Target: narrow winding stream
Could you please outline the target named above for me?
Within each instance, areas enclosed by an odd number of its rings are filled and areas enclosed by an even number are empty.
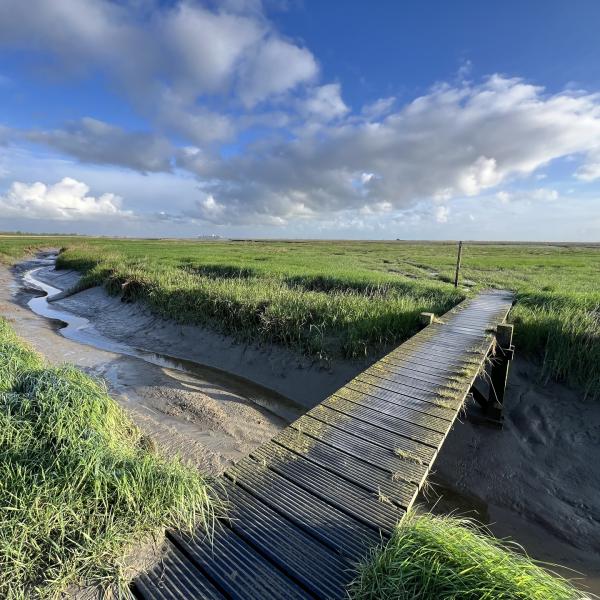
[[[62,327],[58,329],[59,333],[68,339],[106,351],[136,358],[159,367],[181,371],[190,376],[219,386],[242,396],[289,422],[293,421],[307,410],[289,399],[274,391],[239,376],[194,362],[158,353],[146,351],[112,339],[100,333],[88,319],[66,311],[49,302],[47,299],[63,291],[35,277],[39,271],[55,263],[56,255],[47,255],[34,261],[37,266],[23,274],[23,281],[26,287],[44,292],[43,296],[33,297],[28,303],[29,308],[38,315],[62,323]]]

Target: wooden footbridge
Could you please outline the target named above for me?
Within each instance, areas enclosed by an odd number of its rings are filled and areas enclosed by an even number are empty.
[[[245,600],[330,599],[346,598],[345,588],[355,575],[355,566],[370,549],[387,539],[416,498],[449,431],[487,358],[491,355],[491,398],[476,394],[493,418],[499,419],[509,360],[512,356],[512,327],[503,324],[512,303],[511,293],[489,290],[462,304],[429,325],[282,431],[279,435],[224,473],[222,493],[228,502],[227,518],[217,524],[212,541],[200,534],[195,538],[176,532],[168,532],[164,559],[153,570],[137,579],[132,586],[135,597],[147,599],[241,599]]]

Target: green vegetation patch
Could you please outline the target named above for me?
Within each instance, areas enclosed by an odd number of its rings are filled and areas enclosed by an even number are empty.
[[[440,283],[408,281],[404,278],[389,278],[382,274],[363,272],[347,265],[333,270],[322,256],[311,264],[302,259],[300,264],[287,264],[269,259],[252,264],[258,257],[251,246],[247,247],[246,265],[234,260],[229,264],[218,264],[214,253],[205,255],[203,246],[196,246],[202,253],[200,257],[188,254],[181,256],[176,241],[169,247],[156,241],[156,246],[144,245],[149,254],[139,255],[135,246],[116,244],[109,249],[100,249],[95,245],[73,247],[60,254],[57,266],[81,270],[85,274],[79,285],[80,289],[103,284],[110,293],[119,294],[127,301],[143,300],[159,315],[187,323],[206,326],[245,341],[275,343],[324,358],[376,355],[390,345],[401,343],[419,329],[418,314],[423,311],[444,313],[466,296]],[[317,269],[328,269],[330,274],[319,274]]]
[[[515,290],[517,302],[508,319],[514,320],[517,352],[529,355],[541,363],[543,377],[580,387],[588,396],[600,398],[600,245],[552,244],[505,244],[465,243],[459,291],[452,287],[456,257],[456,244],[444,243],[321,241],[236,241],[198,242],[187,240],[113,240],[101,238],[0,236],[0,260],[10,261],[33,248],[65,247],[58,260],[59,267],[76,269],[85,274],[80,286],[105,285],[111,293],[121,294],[125,301],[144,300],[156,313],[183,322],[206,326],[246,341],[276,343],[320,357],[380,356],[385,350],[406,340],[419,329],[418,315],[422,310],[440,315],[465,298],[487,287]]]
[[[199,473],[176,460],[166,460],[154,453],[144,437],[101,385],[71,366],[49,367],[17,338],[6,321],[0,318],[0,597],[10,599],[52,598],[73,584],[123,587],[126,583],[123,557],[148,535],[160,533],[165,527],[177,527],[189,530],[198,525],[211,532],[216,504],[209,484]]]
[[[367,561],[360,566],[359,575],[350,587],[350,597],[354,600],[582,600],[590,597],[572,587],[568,581],[543,569],[515,547],[487,535],[469,520],[429,515],[417,516],[413,513],[406,516],[386,545],[374,551]]]

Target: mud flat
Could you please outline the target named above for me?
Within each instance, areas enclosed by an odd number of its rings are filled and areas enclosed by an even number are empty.
[[[18,333],[53,363],[70,362],[105,380],[112,395],[130,411],[138,425],[157,440],[159,446],[169,453],[177,452],[206,472],[216,473],[270,439],[288,423],[322,400],[367,366],[361,362],[328,364],[299,356],[285,349],[235,343],[232,339],[198,327],[182,325],[153,315],[142,303],[131,304],[110,296],[101,287],[68,294],[81,277],[76,271],[54,270],[55,252],[47,251],[10,269],[0,266],[0,313],[12,320]]]
[[[132,326],[123,329],[117,340],[96,328],[95,322],[102,322],[102,312],[94,309],[87,313],[95,317],[93,321],[71,312],[59,303],[48,304],[40,286],[49,292],[64,289],[76,281],[77,273],[53,271],[53,257],[48,255],[23,263],[11,270],[0,265],[0,314],[10,319],[18,334],[53,363],[69,362],[106,381],[110,392],[128,411],[139,426],[157,440],[157,446],[169,454],[177,453],[206,472],[215,474],[271,438],[304,409],[278,393],[237,376],[133,346]],[[61,302],[82,306],[82,301],[73,297]],[[34,276],[42,270],[44,282]],[[117,300],[118,308],[128,308]],[[117,326],[111,322],[112,332]]]
[[[567,567],[555,570],[568,577],[576,577],[583,589],[600,595],[600,402],[582,399],[582,394],[556,383],[539,384],[537,366],[518,356],[511,369],[506,395],[504,428],[500,430],[478,422],[478,409],[472,406],[450,433],[438,457],[428,491],[420,496],[422,508],[439,513],[456,512],[487,524],[496,537],[509,537],[523,546],[529,555],[538,560]]]
[[[305,357],[285,348],[276,346],[238,343],[230,337],[222,335],[201,327],[181,324],[155,316],[141,303],[122,302],[119,297],[109,296],[103,288],[95,287],[50,303],[52,307],[89,320],[96,331],[114,342],[121,342],[130,347],[189,361],[235,375],[274,391],[305,410],[314,406],[364,369],[373,361],[334,361],[324,362],[317,359]],[[35,278],[60,290],[68,290],[80,277],[75,271],[55,271],[52,263],[36,271]]]

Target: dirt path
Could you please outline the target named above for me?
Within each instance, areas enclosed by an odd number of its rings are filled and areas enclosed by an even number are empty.
[[[111,395],[125,407],[139,426],[157,440],[159,446],[168,454],[177,453],[206,472],[216,474],[257,446],[272,438],[286,424],[286,420],[257,404],[237,391],[233,391],[214,381],[174,369],[158,366],[133,357],[99,349],[67,339],[58,333],[59,323],[34,314],[26,305],[33,295],[32,291],[24,290],[12,271],[0,265],[0,314],[11,321],[18,334],[53,363],[69,362],[106,381]]]

